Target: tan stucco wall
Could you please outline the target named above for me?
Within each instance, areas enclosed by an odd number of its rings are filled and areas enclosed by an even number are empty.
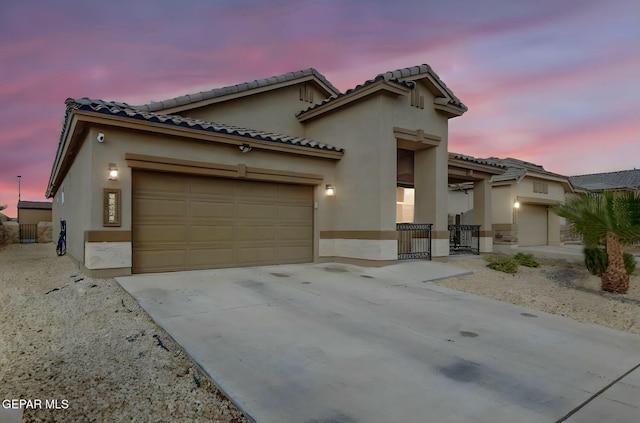
[[[73,163],[57,191],[53,201],[53,238],[56,243],[60,230],[60,220],[67,220],[67,253],[76,262],[82,264],[84,260],[84,231],[91,227],[91,212],[94,207],[95,195],[92,184],[93,177],[92,150],[97,143],[95,141],[98,131],[90,131],[76,155]]]
[[[40,209],[18,209],[18,222],[22,224],[37,224],[40,222],[52,222],[52,210]]]
[[[88,204],[82,211],[65,210],[68,222],[68,244],[72,242],[73,248],[69,250],[79,262],[84,263],[80,258],[84,249],[83,238],[72,237],[74,221],[83,221],[83,230],[116,231],[131,231],[131,223],[132,169],[128,167],[125,158],[126,153],[149,155],[184,160],[233,165],[244,164],[249,167],[267,168],[293,172],[311,173],[324,175],[328,183],[335,179],[333,175],[335,162],[332,160],[304,157],[296,155],[261,151],[256,148],[248,153],[242,154],[236,146],[225,146],[164,135],[147,133],[110,127],[96,126],[89,131],[88,139],[81,150],[77,162],[82,162],[84,166],[73,164],[72,174],[82,173],[83,177],[76,176],[72,182],[68,175],[64,183],[67,200],[81,192],[85,193],[87,200],[78,204]],[[103,188],[117,188],[121,190],[121,227],[103,227]],[[333,199],[326,199],[324,185],[315,188],[316,216],[325,216],[329,214],[327,203]],[[119,170],[118,181],[108,181],[108,163],[115,163]],[[317,217],[314,222],[316,245],[319,238],[320,228]],[[94,141],[99,131],[105,134],[105,142],[100,144]],[[55,233],[56,237],[59,230],[59,223]],[[55,198],[58,205],[59,193]],[[56,216],[63,215],[59,210]]]
[[[516,197],[512,190],[512,185],[507,185],[505,186],[494,186],[492,190],[492,212],[493,216],[492,221],[493,224],[509,224],[513,223],[513,207]]]
[[[565,198],[565,192],[561,183],[549,180],[541,179],[537,179],[529,177],[525,177],[518,183],[514,185],[516,196],[536,199],[543,203],[549,204],[559,202],[564,202]],[[533,192],[533,184],[534,180],[539,180],[548,184],[548,194],[536,193]]]
[[[392,131],[387,131],[384,121],[381,97],[374,97],[341,109],[339,113],[332,113],[306,123],[306,137],[344,147],[346,151],[341,161],[336,164],[335,180],[327,182],[334,184],[336,188],[336,197],[331,199],[330,213],[320,216],[320,225],[323,230],[395,230],[396,166],[396,147]]]
[[[233,125],[245,128],[262,130],[276,133],[304,137],[305,129],[296,117],[296,113],[309,107],[311,103],[300,100],[300,89],[306,85],[313,93],[314,100],[320,101],[325,97],[310,83],[303,83],[281,88],[277,90],[269,91],[209,105],[201,108],[180,112],[181,115],[217,123]]]

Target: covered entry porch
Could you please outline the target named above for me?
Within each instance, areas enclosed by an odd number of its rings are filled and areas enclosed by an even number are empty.
[[[438,166],[429,158],[437,153],[437,149],[424,146],[417,148],[412,143],[398,143],[397,158],[398,178],[397,185],[396,208],[398,239],[398,259],[433,257],[460,254],[478,254],[484,252],[491,252],[493,247],[493,235],[491,229],[492,207],[491,186],[491,176],[505,172],[504,167],[458,154],[448,153],[446,178],[447,196],[440,196],[436,181],[443,176],[434,173]],[[460,213],[451,213],[452,191],[460,191],[464,196],[466,189],[473,189],[475,195],[468,197],[466,206],[461,206]]]

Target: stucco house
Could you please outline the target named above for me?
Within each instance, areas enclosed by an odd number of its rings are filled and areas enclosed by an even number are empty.
[[[549,206],[563,202],[567,193],[573,191],[567,177],[545,170],[543,166],[512,158],[503,159],[492,157],[483,159],[452,153],[452,157],[476,161],[500,167],[504,171],[491,177],[492,195],[492,215],[491,220],[494,237],[494,250],[499,251],[501,247],[552,245],[561,243],[561,219],[551,211]],[[449,212],[450,220],[457,218],[463,223],[468,223],[476,212],[472,206],[475,192],[472,186],[463,183],[449,185]]]
[[[447,211],[448,181],[453,175],[477,186],[479,210],[490,206],[489,174],[477,169],[478,164],[464,163],[449,167],[448,144],[448,120],[463,115],[467,108],[427,64],[383,73],[343,93],[313,68],[139,106],[84,98],[67,100],[65,118],[46,194],[53,202],[53,219],[67,221],[67,254],[90,274],[107,276],[135,273],[302,262],[343,261],[374,265],[393,263],[398,259],[397,210],[398,186],[411,186],[415,191],[414,221],[432,224],[432,256],[447,256],[449,239]],[[477,213],[486,222],[482,237],[491,241],[490,219]]]

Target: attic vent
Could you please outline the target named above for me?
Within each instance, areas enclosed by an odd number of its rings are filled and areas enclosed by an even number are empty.
[[[420,95],[420,93],[417,86],[411,91],[411,106],[422,109],[424,109],[424,96]]]
[[[310,103],[314,103],[314,101],[313,90],[310,89],[308,85],[303,85],[305,86],[301,87],[299,92],[300,94],[300,100],[303,101]]]

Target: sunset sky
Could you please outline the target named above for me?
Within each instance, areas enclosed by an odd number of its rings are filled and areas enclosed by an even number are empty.
[[[108,1],[68,0],[53,1],[3,0],[0,15],[0,204],[10,206],[4,213],[15,218],[18,186],[17,175],[22,175],[22,199],[42,202],[60,135],[66,97],[86,97],[140,104],[297,70],[314,67],[343,92],[383,71],[427,63],[470,109],[464,116],[450,120],[449,150],[480,157],[513,157],[543,165],[549,171],[570,175],[640,168],[640,3],[636,0],[468,0],[446,1],[418,0],[375,1],[353,0],[310,0],[148,1],[112,0]]]

